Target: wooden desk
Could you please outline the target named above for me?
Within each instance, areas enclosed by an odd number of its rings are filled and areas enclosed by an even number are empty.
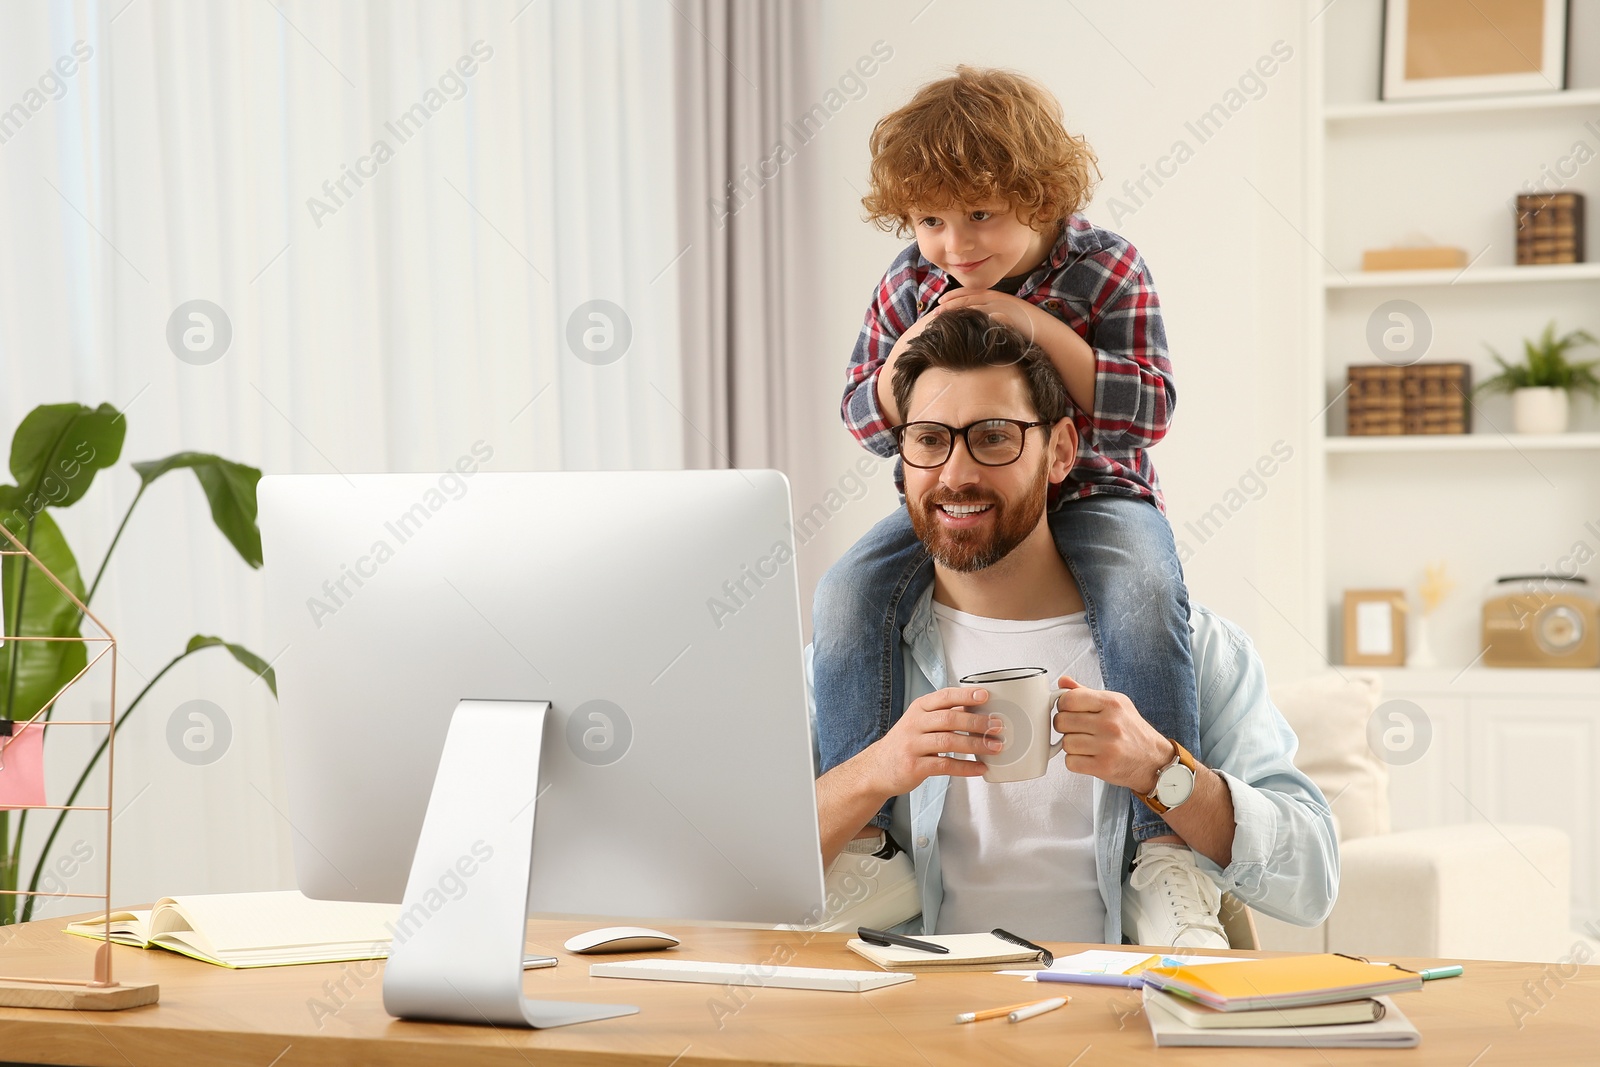
[[[1421,1047],[1402,1051],[1155,1049],[1135,991],[1087,986],[1049,987],[1074,997],[1065,1009],[1022,1023],[955,1024],[956,1012],[1024,1001],[1038,989],[1015,978],[984,973],[925,975],[910,983],[861,994],[590,979],[587,959],[562,952],[561,942],[593,923],[530,923],[530,946],[562,958],[558,968],[527,972],[530,996],[638,1004],[643,1010],[634,1016],[539,1031],[402,1022],[383,1013],[379,962],[228,971],[161,951],[118,948],[115,966],[121,980],[160,982],[161,1003],[115,1014],[0,1008],[0,1059],[13,1062],[138,1067],[195,1064],[259,1067],[362,1064],[449,1065],[617,1065],[843,1064],[969,1065],[973,1063],[1218,1065],[1473,1065],[1594,1063],[1600,1060],[1600,968],[1466,961],[1465,977],[1433,981],[1395,999],[1422,1033]],[[683,939],[682,958],[867,969],[868,965],[843,947],[845,935],[662,926]],[[0,953],[6,973],[75,978],[87,974],[94,942],[61,933],[62,919],[0,930]],[[1537,1008],[1522,985],[1544,981],[1543,1007],[1517,1024],[1507,1003],[1515,999]],[[1409,967],[1448,961],[1396,959]]]

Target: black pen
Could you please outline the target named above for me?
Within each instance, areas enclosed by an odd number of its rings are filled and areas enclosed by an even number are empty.
[[[895,946],[948,955],[949,948],[930,942],[864,927],[860,927],[857,934],[863,941],[880,946]]]
[[[1046,969],[1052,966],[1054,958],[1052,953],[1046,949],[997,927],[991,931],[992,935],[1022,947],[1036,951],[1040,953],[1041,961]]]

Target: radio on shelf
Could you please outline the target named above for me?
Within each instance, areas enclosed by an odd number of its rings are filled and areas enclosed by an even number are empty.
[[[1600,667],[1600,605],[1583,577],[1569,579],[1542,575],[1500,577],[1483,604],[1482,637],[1486,650],[1483,661],[1486,666],[1589,668]]]

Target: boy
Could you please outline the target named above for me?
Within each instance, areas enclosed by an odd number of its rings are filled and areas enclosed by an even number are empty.
[[[891,428],[902,420],[891,390],[895,361],[921,329],[945,308],[973,307],[1019,330],[1047,352],[1075,406],[1082,453],[1069,479],[1051,496],[1050,526],[1059,550],[1081,588],[1106,690],[1125,693],[1152,726],[1198,757],[1198,702],[1190,648],[1188,599],[1157,479],[1146,450],[1165,434],[1175,396],[1158,299],[1148,270],[1135,249],[1119,236],[1093,226],[1078,213],[1090,197],[1097,161],[1085,140],[1064,130],[1059,103],[1039,84],[1010,72],[960,66],[953,77],[925,85],[905,106],[879,120],[871,138],[871,187],[863,202],[871,222],[917,238],[890,266],[874,294],[848,370],[843,420],[865,447],[886,458],[897,451]],[[822,773],[884,736],[904,705],[900,634],[910,609],[932,579],[928,559],[902,507],[875,527],[823,577],[815,599],[816,634],[860,636],[818,642],[814,651]],[[1136,943],[1196,948],[1228,946],[1216,913],[1199,904],[1196,879],[1205,879],[1187,846],[1158,815],[1152,799],[1131,798],[1136,855],[1123,922]],[[872,821],[882,831],[890,825],[888,804]],[[847,851],[876,848],[877,834]]]

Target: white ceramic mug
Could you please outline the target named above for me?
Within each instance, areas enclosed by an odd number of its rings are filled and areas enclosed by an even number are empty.
[[[981,672],[961,678],[959,685],[985,688],[989,694],[989,700],[968,710],[1001,718],[1003,747],[998,753],[979,753],[978,757],[986,766],[984,780],[991,783],[1004,783],[1030,780],[1044,775],[1051,759],[1062,750],[1062,741],[1049,742],[1057,699],[1069,690],[1053,689],[1047,669],[1042,667],[1020,667]]]

